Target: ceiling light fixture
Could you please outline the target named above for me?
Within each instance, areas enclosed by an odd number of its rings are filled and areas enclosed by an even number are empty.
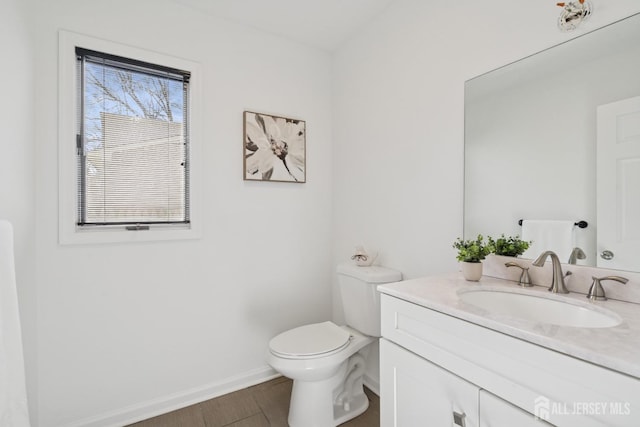
[[[575,29],[584,21],[588,19],[592,12],[592,6],[589,0],[577,0],[566,3],[562,2],[556,4],[563,8],[563,9],[558,20],[558,27],[563,31],[570,31]]]

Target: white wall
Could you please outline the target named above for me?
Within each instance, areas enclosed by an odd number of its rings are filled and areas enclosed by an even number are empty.
[[[40,426],[102,425],[106,422],[122,423],[127,416],[150,415],[148,411],[204,397],[273,374],[264,361],[268,340],[277,333],[300,324],[328,319],[331,314],[331,159],[330,56],[326,53],[206,16],[167,0],[90,2],[79,0],[37,1],[36,28],[36,150],[38,327],[39,339],[37,370]],[[203,210],[203,237],[199,240],[150,243],[73,246],[58,246],[57,96],[57,81],[57,30],[64,29],[200,62],[204,73]],[[242,182],[242,111],[246,109],[305,119],[307,123],[307,184]]]
[[[508,0],[441,2],[436,3],[419,0],[398,0],[335,54],[333,79],[334,253],[336,260],[347,259],[353,252],[354,245],[362,243],[378,248],[382,265],[400,269],[408,278],[457,269],[452,243],[462,232],[464,89],[465,80],[565,40],[580,33],[561,33],[555,25],[560,9],[552,2],[546,7],[539,2],[515,2]],[[614,4],[599,2],[588,25],[594,28],[640,10],[637,0],[621,0]],[[369,365],[368,374],[375,380],[377,376],[376,360]],[[340,303],[334,298],[334,318],[341,319]]]
[[[30,32],[31,24],[29,5],[22,0],[3,0],[0,6],[0,55],[3,59],[3,65],[0,69],[0,76],[2,99],[0,103],[0,126],[2,133],[0,140],[0,218],[9,220],[14,228],[14,243],[17,287],[22,327],[24,354],[27,371],[27,379],[32,420],[37,416],[35,402],[37,386],[37,379],[35,374],[37,337],[36,328],[36,299],[34,262],[35,254],[35,221],[34,175],[33,160],[34,156],[33,125],[34,115],[33,68],[33,45]]]

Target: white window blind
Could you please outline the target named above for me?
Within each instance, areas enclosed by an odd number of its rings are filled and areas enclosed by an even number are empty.
[[[189,130],[188,126],[189,80],[191,73],[76,47],[78,85],[77,170],[77,222],[78,226],[90,226],[121,225],[131,229],[143,229],[152,224],[189,224]]]

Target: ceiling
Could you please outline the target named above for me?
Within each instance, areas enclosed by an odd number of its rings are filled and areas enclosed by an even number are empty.
[[[176,2],[193,8],[208,14],[232,21],[328,51],[333,51],[352,36],[357,30],[383,11],[393,0],[202,0],[173,0]]]

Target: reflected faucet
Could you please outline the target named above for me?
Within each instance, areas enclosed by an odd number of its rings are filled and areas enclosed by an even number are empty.
[[[569,258],[568,263],[569,264],[576,264],[578,259],[582,260],[586,259],[586,255],[582,249],[578,247],[575,247],[572,251]]]
[[[557,255],[552,251],[545,251],[531,264],[538,267],[543,267],[547,257],[551,257],[552,263],[553,273],[551,287],[547,290],[554,293],[569,293],[565,286],[563,274],[561,264],[559,259]]]

